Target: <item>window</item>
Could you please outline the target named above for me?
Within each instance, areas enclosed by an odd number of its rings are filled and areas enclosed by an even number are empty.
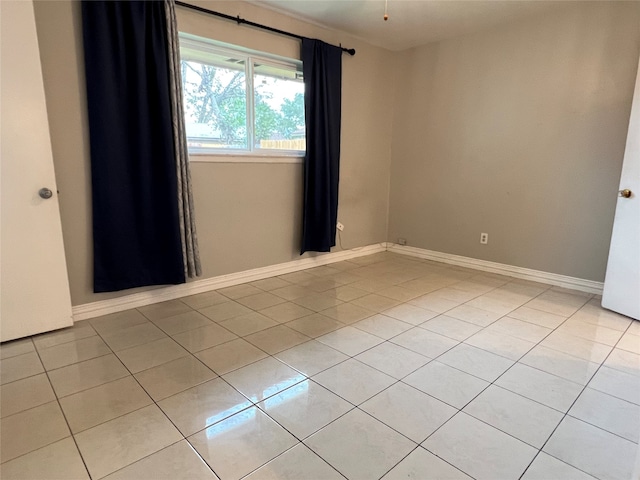
[[[181,65],[188,147],[190,153],[274,156],[303,156],[305,149],[304,100],[304,86],[302,76],[302,65],[300,61],[218,44],[208,40],[180,33]]]

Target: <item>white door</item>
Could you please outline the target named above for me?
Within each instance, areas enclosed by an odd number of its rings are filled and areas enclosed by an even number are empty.
[[[619,197],[617,203],[602,302],[603,307],[633,318],[640,320],[640,65],[639,67],[635,87],[621,177]]]
[[[50,139],[33,6],[31,1],[12,1],[0,0],[0,143],[0,207],[1,211],[0,260],[1,290],[0,295],[0,342],[72,325],[72,313]],[[43,188],[51,189],[52,198],[41,198],[38,191]]]

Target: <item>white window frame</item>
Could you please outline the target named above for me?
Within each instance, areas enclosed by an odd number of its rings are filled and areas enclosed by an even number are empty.
[[[202,52],[242,59],[245,63],[245,79],[247,119],[247,149],[189,148],[190,161],[207,162],[225,162],[272,163],[302,163],[306,151],[294,150],[266,149],[255,148],[255,121],[254,114],[255,110],[254,75],[254,63],[264,64],[291,69],[302,72],[302,61],[232,45],[185,33],[180,31],[179,36],[182,57],[182,46]],[[230,157],[235,157],[231,161]]]

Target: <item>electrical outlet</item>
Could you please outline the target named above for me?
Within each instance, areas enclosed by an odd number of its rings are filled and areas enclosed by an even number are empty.
[[[488,244],[488,233],[481,233],[480,238],[480,243],[483,244]]]
[[[404,238],[398,238],[398,242],[397,243],[402,246],[406,246],[407,244],[407,240]]]
[[[341,222],[337,222],[337,228],[339,231],[343,231],[344,230],[344,226]]]

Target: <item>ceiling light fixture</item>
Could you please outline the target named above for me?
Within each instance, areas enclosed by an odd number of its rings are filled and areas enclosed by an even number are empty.
[[[387,4],[388,0],[385,0],[385,9],[383,18],[385,22],[386,21],[387,21],[389,17],[387,13]]]

